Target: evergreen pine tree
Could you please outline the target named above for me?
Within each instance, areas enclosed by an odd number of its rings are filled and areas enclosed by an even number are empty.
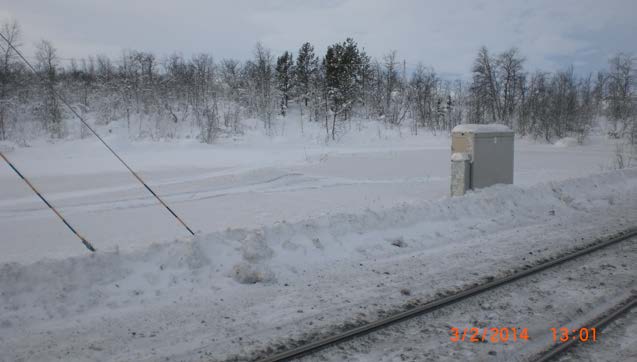
[[[345,42],[328,47],[324,62],[326,75],[326,79],[333,115],[331,135],[335,140],[335,131],[336,121],[339,115],[344,119],[348,119],[348,114],[351,110],[356,100],[359,99],[360,93],[361,78],[360,65],[361,64],[360,55],[356,42],[349,37]]]
[[[277,59],[276,72],[277,88],[281,93],[281,114],[285,116],[292,87],[294,70],[293,55],[286,51]]]
[[[314,48],[311,44],[306,42],[301,46],[297,57],[295,69],[295,84],[297,88],[296,91],[299,96],[303,99],[303,103],[307,108],[312,88],[312,84],[317,76],[319,65],[318,59],[314,52]]]

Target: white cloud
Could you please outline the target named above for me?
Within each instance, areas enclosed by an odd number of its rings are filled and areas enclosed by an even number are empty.
[[[42,37],[52,41],[63,58],[78,57],[99,53],[118,56],[122,49],[132,48],[166,54],[176,51],[186,54],[208,52],[217,58],[232,57],[243,59],[249,57],[257,40],[276,51],[295,50],[305,41],[311,42],[322,52],[327,45],[353,36],[371,55],[378,57],[393,48],[412,65],[418,62],[433,66],[441,73],[468,73],[475,53],[481,45],[487,45],[494,53],[516,45],[526,57],[528,69],[541,68],[550,70],[565,66],[565,60],[575,61],[585,70],[589,67],[600,68],[605,66],[603,55],[613,51],[606,39],[614,39],[611,46],[630,52],[637,51],[635,42],[630,40],[637,30],[632,18],[637,8],[635,0],[595,1],[591,0],[577,1],[457,1],[435,2],[411,0],[380,1],[362,0],[295,1],[256,1],[239,0],[231,2],[210,1],[122,0],[100,1],[72,0],[47,1],[11,0],[0,13],[3,17],[14,16],[22,24],[25,45],[30,45]],[[596,58],[575,59],[596,54]]]

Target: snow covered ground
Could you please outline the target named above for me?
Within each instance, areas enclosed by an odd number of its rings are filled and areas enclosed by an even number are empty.
[[[559,357],[558,362],[582,362],[611,361],[626,361],[637,360],[637,343],[635,343],[637,332],[637,309],[633,309],[623,316],[609,324],[604,330],[603,334],[604,338],[597,343],[593,344],[583,344],[572,349],[563,355]]]
[[[595,138],[586,146],[559,147],[517,140],[515,186],[496,186],[458,198],[448,198],[449,140],[446,136],[399,136],[397,131],[370,127],[347,135],[340,143],[327,145],[306,125],[304,136],[263,139],[256,130],[235,141],[225,140],[211,147],[191,141],[167,143],[129,143],[114,130],[109,140],[199,234],[191,239],[93,139],[13,149],[8,155],[100,251],[91,256],[5,166],[0,167],[0,307],[0,360],[157,360],[167,357],[178,360],[249,355],[262,348],[333,331],[436,296],[440,292],[454,290],[590,242],[597,237],[634,226],[637,213],[637,169],[600,173],[612,157],[613,146]]]
[[[637,285],[637,238],[610,247],[533,276],[485,293],[447,308],[400,323],[378,332],[326,349],[300,361],[486,361],[531,361],[554,344],[552,328],[579,329],[608,309],[627,299]],[[610,327],[616,335],[600,331],[596,336],[596,341],[578,342],[590,353],[593,348],[596,358],[592,361],[630,361],[636,357],[634,343],[636,337],[626,330]],[[510,331],[507,341],[503,342],[488,331],[484,343],[481,339],[485,328],[527,329],[528,340],[520,339],[517,333],[515,342]],[[465,340],[450,341],[452,327],[460,330],[478,328],[477,342],[470,342],[471,333],[467,334]],[[621,325],[630,328],[630,314]],[[573,350],[578,356],[577,361],[583,360],[584,353]]]
[[[302,137],[299,124],[288,124],[277,138],[264,137],[256,122],[245,136],[236,140],[222,140],[216,145],[203,145],[194,140],[152,143],[130,142],[121,128],[100,129],[110,143],[183,218],[194,230],[204,234],[229,228],[254,228],[282,221],[295,222],[330,213],[359,213],[367,209],[376,210],[397,205],[444,198],[449,194],[450,142],[449,137],[426,134],[414,136],[373,123],[347,133],[339,143],[325,145],[323,131],[314,124],[305,124]],[[101,251],[127,251],[145,247],[153,243],[183,239],[189,235],[94,138],[55,143],[35,142],[30,148],[15,148],[6,154],[91,242]],[[44,258],[63,258],[86,253],[78,241],[4,163],[0,165],[0,213],[1,247],[0,262],[31,262]],[[515,159],[515,185],[522,186],[597,173],[609,165],[615,147],[598,137],[585,146],[562,147],[523,140],[517,140]]]

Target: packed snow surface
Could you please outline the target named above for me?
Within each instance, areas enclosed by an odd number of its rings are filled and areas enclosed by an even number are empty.
[[[164,357],[191,360],[203,354],[216,358],[225,358],[289,338],[299,338],[308,331],[325,331],[346,321],[375,319],[382,310],[392,310],[414,298],[430,299],[440,291],[462,287],[494,273],[519,267],[588,243],[596,237],[633,226],[637,212],[637,170],[625,170],[558,182],[543,183],[527,188],[499,185],[460,197],[406,204],[354,214],[331,214],[293,223],[281,222],[255,229],[234,229],[199,235],[191,240],[157,244],[132,252],[105,252],[56,260],[44,260],[29,264],[7,263],[0,267],[1,312],[0,319],[0,349],[5,360],[64,358],[70,360],[157,360]]]
[[[550,328],[566,327],[570,330],[591,326],[591,322],[607,311],[630,298],[637,285],[637,237],[619,243],[533,275],[462,301],[450,307],[410,319],[379,332],[350,340],[335,347],[325,349],[305,358],[300,358],[297,362],[322,361],[533,361],[554,344]],[[635,356],[635,335],[609,335],[606,329],[597,333],[595,342],[579,343],[574,349],[594,346],[596,358],[574,358],[569,361],[632,361]],[[450,328],[466,329],[478,328],[477,342],[471,342],[471,332],[465,335],[461,331],[457,342],[450,341]],[[519,331],[526,330],[529,339],[512,338],[512,327]],[[504,342],[491,328],[508,328]],[[486,335],[481,332],[485,329],[489,329]]]
[[[582,344],[570,349],[564,354],[558,357],[555,362],[587,362],[610,361],[628,361],[637,359],[637,343],[634,342],[637,335],[637,308],[633,308],[624,315],[612,322],[604,329],[603,334],[604,338],[593,344]]]
[[[122,124],[113,124],[99,130],[109,143],[188,224],[194,231],[205,234],[230,228],[256,228],[282,221],[295,222],[331,213],[361,213],[367,209],[376,210],[399,204],[441,199],[449,195],[450,140],[447,135],[433,136],[425,131],[414,137],[407,129],[387,128],[379,123],[353,121],[349,132],[343,134],[338,142],[325,143],[325,132],[314,122],[275,124],[276,135],[264,137],[260,122],[256,122],[241,136],[219,139],[215,145],[205,145],[196,140],[177,140],[162,142],[131,142]],[[84,236],[101,251],[130,251],[147,247],[152,243],[188,238],[188,234],[95,138],[54,142],[32,142],[29,148],[6,144],[8,157]],[[31,262],[46,258],[61,258],[83,255],[87,252],[77,239],[10,169],[0,161],[0,262]],[[563,148],[516,138],[514,183],[519,186],[530,186],[541,182],[595,174],[607,168],[616,148],[602,137],[592,137],[582,146]]]
[[[483,281],[484,277],[532,263],[634,225],[637,212],[637,169],[605,172],[614,148],[601,138],[567,149],[516,139],[515,185],[498,185],[456,198],[449,198],[450,145],[448,136],[409,135],[398,129],[387,129],[380,125],[351,123],[361,129],[344,134],[339,142],[326,144],[314,125],[305,123],[303,132],[279,125],[278,136],[264,138],[255,127],[236,139],[224,139],[213,145],[203,145],[194,140],[152,143],[130,142],[115,128],[107,132],[107,139],[198,234],[192,239],[93,138],[55,143],[36,142],[27,148],[9,145],[7,155],[99,250],[91,255],[7,167],[0,166],[0,360],[108,360],[219,359],[248,353],[312,333],[328,333],[349,323],[369,321],[416,300],[429,300],[439,293]]]

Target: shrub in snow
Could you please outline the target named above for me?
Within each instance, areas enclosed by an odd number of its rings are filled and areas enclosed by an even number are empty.
[[[401,248],[406,246],[406,244],[404,241],[402,236],[391,240],[391,245],[398,247],[402,247]]]

